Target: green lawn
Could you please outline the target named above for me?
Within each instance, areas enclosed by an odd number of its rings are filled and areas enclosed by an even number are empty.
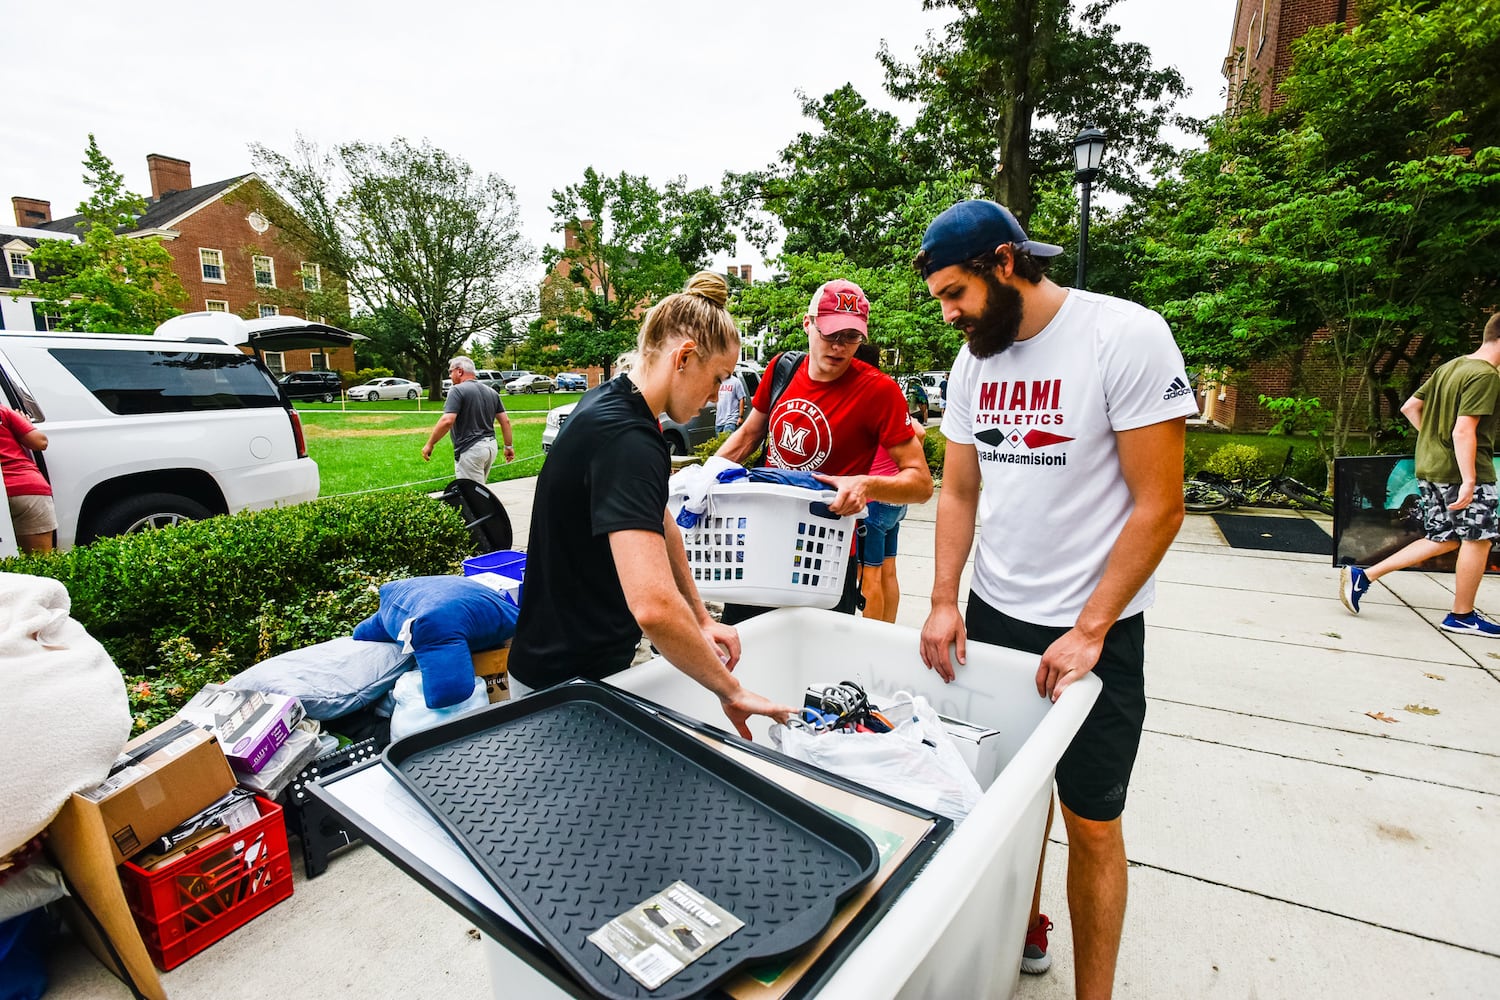
[[[434,450],[431,462],[424,462],[420,451],[441,412],[441,406],[422,400],[364,404],[297,404],[310,455],[320,466],[320,497],[406,485],[429,491],[441,488],[454,478],[451,437],[446,437]],[[547,395],[504,398],[512,420],[517,460],[509,465],[498,459],[490,477],[494,481],[536,475],[541,465],[541,437],[545,424]],[[554,408],[577,399],[579,394],[555,394],[551,397]]]
[[[321,496],[408,485],[430,491],[440,488],[453,479],[451,437],[437,445],[431,463],[424,463],[419,452],[442,409],[438,403],[423,399],[368,403],[298,403],[310,455],[320,465]],[[1199,470],[1210,455],[1225,444],[1247,444],[1261,451],[1272,472],[1279,467],[1288,445],[1295,449],[1289,472],[1310,485],[1323,485],[1322,463],[1311,439],[1192,430],[1187,435],[1186,469]],[[495,481],[536,475],[541,468],[541,439],[547,410],[578,400],[580,393],[504,397],[513,425],[518,460],[508,466],[498,460],[490,476]]]

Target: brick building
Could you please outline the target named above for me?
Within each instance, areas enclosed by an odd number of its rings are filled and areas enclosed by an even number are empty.
[[[342,286],[320,264],[286,245],[276,227],[252,206],[266,190],[258,176],[250,173],[194,187],[188,161],[151,153],[147,158],[151,189],[146,211],[127,234],[136,237],[160,236],[187,295],[185,311],[230,312],[248,318],[285,314],[323,321],[327,312],[347,313],[347,296]],[[351,346],[262,353],[273,372],[322,369],[352,371],[357,367]],[[82,216],[52,219],[49,201],[15,196],[12,201],[17,223],[32,230],[82,235]]]
[[[1352,0],[1239,0],[1223,72],[1228,84],[1228,106],[1231,111],[1238,107],[1243,84],[1258,84],[1261,108],[1271,111],[1285,101],[1279,90],[1291,68],[1293,43],[1313,27],[1333,23],[1352,24],[1356,16]],[[1224,382],[1199,381],[1199,400],[1204,420],[1236,430],[1264,430],[1276,421],[1259,403],[1259,396],[1315,395],[1327,399],[1335,387],[1333,372],[1309,355],[1264,365],[1239,373]],[[1315,336],[1307,347],[1315,346],[1321,337]]]
[[[1349,0],[1239,0],[1228,54],[1224,60],[1223,73],[1228,82],[1230,109],[1236,106],[1241,86],[1250,81],[1259,84],[1261,107],[1271,111],[1285,101],[1278,91],[1288,74],[1292,60],[1291,45],[1312,27],[1334,23],[1352,24],[1357,20],[1356,5]]]

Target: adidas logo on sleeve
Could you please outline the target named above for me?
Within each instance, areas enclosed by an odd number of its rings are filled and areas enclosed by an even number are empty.
[[[1163,400],[1169,400],[1184,396],[1194,394],[1192,389],[1181,377],[1174,377],[1172,381],[1165,390],[1163,396]]]

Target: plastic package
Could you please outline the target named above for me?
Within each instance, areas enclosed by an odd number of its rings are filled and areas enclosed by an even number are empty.
[[[398,678],[393,690],[394,706],[391,715],[391,742],[480,708],[488,707],[490,703],[483,678],[475,676],[473,690],[467,699],[445,708],[431,709],[427,707],[423,691],[423,678],[420,670],[412,670]]]
[[[937,714],[925,697],[899,692],[890,698],[885,714],[895,721],[898,713],[901,719],[892,733],[820,731],[798,724],[772,727],[771,738],[781,752],[793,757],[961,822],[980,799],[982,791]]]

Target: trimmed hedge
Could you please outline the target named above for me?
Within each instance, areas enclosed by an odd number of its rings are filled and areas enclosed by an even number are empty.
[[[159,530],[105,539],[65,552],[0,560],[0,570],[56,578],[69,589],[73,615],[106,649],[126,678],[138,729],[166,718],[205,683],[222,680],[268,656],[350,633],[354,625],[377,609],[379,585],[395,578],[454,573],[475,545],[458,512],[440,501],[405,491],[326,499],[293,506],[213,518]]]

